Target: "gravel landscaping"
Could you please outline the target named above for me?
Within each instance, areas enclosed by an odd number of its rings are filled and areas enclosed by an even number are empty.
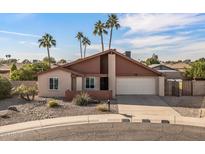
[[[166,103],[180,114],[180,115],[188,117],[197,117],[199,118],[201,114],[201,117],[204,117],[205,115],[205,97],[201,96],[185,96],[177,97],[172,96],[168,96],[164,97],[161,97]]]
[[[58,107],[51,108],[50,109],[46,103],[39,103],[38,101],[39,97],[34,101],[29,102],[16,97],[13,98],[5,99],[0,101],[0,126],[11,124],[28,121],[37,120],[43,119],[60,117],[67,116],[86,115],[97,114],[118,113],[118,109],[117,104],[111,104],[111,112],[102,112],[97,110],[96,108],[96,104],[90,104],[87,106],[78,106],[71,102],[64,102],[63,100],[59,99],[57,101],[59,105]],[[15,107],[19,111],[8,110],[9,107]]]

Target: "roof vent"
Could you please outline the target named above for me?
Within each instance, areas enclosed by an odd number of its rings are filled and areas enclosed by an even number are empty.
[[[131,51],[125,51],[125,56],[128,56],[126,57],[131,58]]]

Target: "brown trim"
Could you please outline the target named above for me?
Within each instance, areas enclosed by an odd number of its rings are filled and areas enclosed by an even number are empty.
[[[81,74],[72,70],[64,68],[60,66],[54,68],[52,68],[46,71],[40,72],[37,74],[38,76],[46,73],[51,72],[55,70],[61,70],[67,72],[69,72],[75,75],[79,76],[83,76],[83,74]]]
[[[108,77],[108,74],[86,74],[83,76],[88,77]]]

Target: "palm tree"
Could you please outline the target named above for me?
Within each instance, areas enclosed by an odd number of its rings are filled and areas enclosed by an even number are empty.
[[[97,35],[101,37],[101,39],[102,51],[104,51],[103,35],[103,34],[107,34],[106,27],[104,23],[103,23],[99,20],[95,25],[93,33],[95,35]]]
[[[84,48],[84,59],[86,55],[86,49],[87,45],[91,45],[91,41],[87,38],[89,37],[83,37],[82,44],[83,42]]]
[[[106,23],[106,26],[109,30],[110,28],[110,33],[109,46],[109,50],[111,47],[111,42],[112,38],[113,28],[116,28],[116,31],[119,27],[120,29],[120,26],[117,15],[113,14],[109,15],[108,14],[108,19]]]
[[[82,32],[78,32],[76,36],[76,37],[80,43],[80,49],[81,59],[82,57],[82,43],[83,33]]]
[[[43,36],[42,37],[42,38],[38,40],[39,45],[39,49],[41,47],[47,48],[48,56],[49,67],[51,68],[50,55],[50,50],[49,50],[53,45],[55,48],[56,44],[56,40],[49,34],[47,33]]]
[[[11,55],[9,54],[4,56],[9,59],[11,58]]]

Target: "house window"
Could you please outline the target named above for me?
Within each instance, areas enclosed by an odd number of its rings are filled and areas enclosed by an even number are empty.
[[[95,81],[93,77],[89,77],[91,78],[86,78],[86,89],[91,89],[95,88],[94,83]]]
[[[57,90],[58,88],[59,83],[58,82],[58,78],[50,78],[49,81],[49,88],[52,90]]]

